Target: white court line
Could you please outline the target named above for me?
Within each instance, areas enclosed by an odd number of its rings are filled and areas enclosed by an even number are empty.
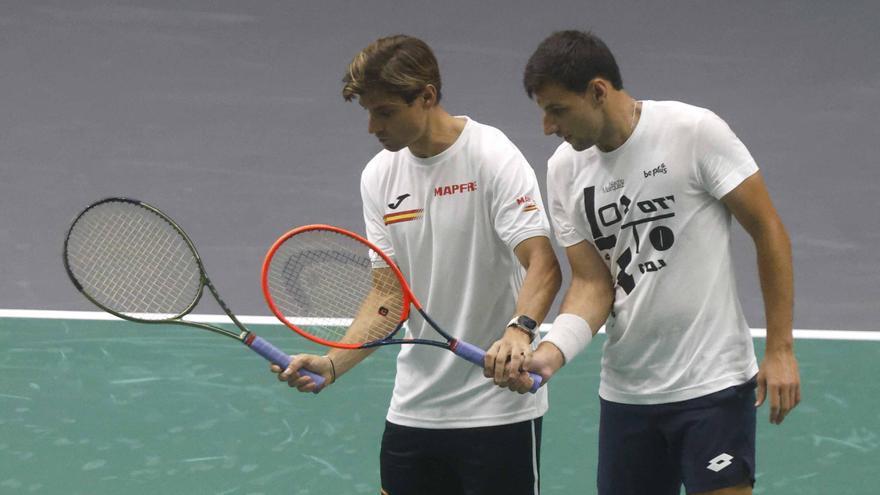
[[[105,312],[93,311],[65,311],[0,309],[0,318],[62,319],[69,320],[121,320],[118,318]],[[347,326],[351,321],[339,318],[293,318],[292,322],[302,325],[312,325],[317,324]],[[183,320],[208,323],[232,323],[226,315],[189,314]],[[254,325],[272,325],[281,324],[275,317],[265,316],[241,316],[237,318],[243,323]]]
[[[61,311],[0,309],[0,318],[64,319],[71,320],[119,320],[114,316],[103,312],[91,311]],[[880,341],[880,331],[867,331],[816,329],[794,329],[794,335],[795,339],[820,340],[875,341]],[[239,319],[242,323],[252,325],[275,325],[280,323],[275,317],[265,316],[240,316]],[[225,315],[188,315],[184,319],[208,323],[231,323]],[[752,337],[761,338],[766,338],[766,328],[751,328]],[[314,323],[314,319],[303,319],[302,323],[294,319],[296,323],[305,324]],[[347,325],[349,320],[337,319],[334,323],[341,325]],[[540,329],[545,333],[549,328],[550,324],[543,324]],[[600,333],[604,333],[604,327],[600,329]]]

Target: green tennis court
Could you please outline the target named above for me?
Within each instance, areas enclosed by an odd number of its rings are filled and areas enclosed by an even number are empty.
[[[179,326],[144,327],[129,322],[0,318],[0,493],[87,494],[160,493],[237,494],[373,494],[378,492],[378,450],[384,415],[392,388],[395,348],[380,350],[336,385],[317,396],[299,394],[278,383],[259,357],[232,341]],[[768,424],[766,405],[759,413],[758,494],[877,494],[877,460],[880,456],[880,410],[875,406],[880,388],[875,376],[880,354],[880,341],[798,340],[797,349],[802,375],[804,401],[780,428]],[[601,345],[595,345],[552,381],[551,410],[546,418],[542,457],[542,494],[594,494],[598,399],[596,395]],[[281,326],[258,326],[256,331],[292,353],[314,348]],[[760,353],[764,341],[755,341]]]

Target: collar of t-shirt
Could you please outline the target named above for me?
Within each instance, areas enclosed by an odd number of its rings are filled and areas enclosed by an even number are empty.
[[[432,166],[442,162],[447,158],[454,155],[464,146],[473,127],[471,119],[467,116],[461,115],[454,118],[461,118],[465,119],[465,125],[461,132],[453,144],[439,154],[429,157],[423,158],[412,154],[408,147],[401,150],[407,159],[418,165],[427,166]]]
[[[605,161],[613,161],[625,153],[627,149],[634,147],[639,140],[641,135],[645,132],[644,129],[650,125],[651,101],[642,101],[642,107],[639,119],[632,133],[620,147],[608,152],[603,152],[596,146],[595,148],[598,155]]]

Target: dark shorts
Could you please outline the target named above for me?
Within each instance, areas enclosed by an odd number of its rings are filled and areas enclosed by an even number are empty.
[[[508,425],[455,429],[429,429],[406,427],[386,422],[380,453],[380,465],[383,494],[392,495],[503,495],[538,495],[540,448],[542,418]]]
[[[756,410],[754,405],[756,382],[754,378],[748,382],[701,397],[681,402],[652,405],[632,405],[609,402],[601,399],[598,480],[598,494],[603,495],[642,495],[648,493],[658,495],[679,495],[682,483],[688,493],[697,493],[736,486],[746,483],[754,484],[755,458]]]

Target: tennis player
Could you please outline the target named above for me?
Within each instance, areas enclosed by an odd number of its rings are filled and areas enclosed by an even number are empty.
[[[545,316],[561,284],[561,273],[549,239],[550,231],[534,171],[514,144],[501,131],[465,116],[451,116],[441,105],[441,79],[435,55],[422,40],[402,35],[378,39],[355,56],[344,76],[344,100],[356,100],[369,114],[369,130],[384,147],[366,166],[360,179],[367,238],[394,259],[431,316],[454,336],[512,359],[512,369],[519,370],[524,355],[540,340],[534,330]],[[403,346],[398,354],[396,379],[381,446],[380,462],[383,493],[391,495],[460,494],[538,494],[539,456],[542,417],[548,406],[544,387],[535,394],[512,395],[483,377],[482,370],[448,352],[425,346]],[[280,378],[304,393],[315,389],[310,378],[298,378],[295,372],[300,366],[323,375],[332,384],[371,352],[334,349],[325,356],[297,355],[287,370],[274,367]],[[409,321],[406,337],[431,337],[432,330],[417,314]]]
[[[548,377],[581,351],[604,321],[607,332],[601,370],[598,492],[603,495],[678,494],[683,483],[688,493],[750,494],[755,480],[756,409],[769,395],[771,423],[779,424],[800,401],[800,383],[792,336],[793,290],[790,242],[753,157],[727,124],[712,111],[674,101],[637,101],[624,90],[618,66],[607,46],[591,33],[564,30],[544,39],[529,60],[524,73],[525,90],[542,109],[544,132],[565,139],[549,160],[547,183],[550,215],[558,242],[564,247],[574,274],[558,315],[547,337],[524,367]],[[731,215],[754,240],[766,313],[767,333],[765,356],[759,368],[737,293],[730,244]],[[522,391],[530,380],[522,375],[508,386]]]

